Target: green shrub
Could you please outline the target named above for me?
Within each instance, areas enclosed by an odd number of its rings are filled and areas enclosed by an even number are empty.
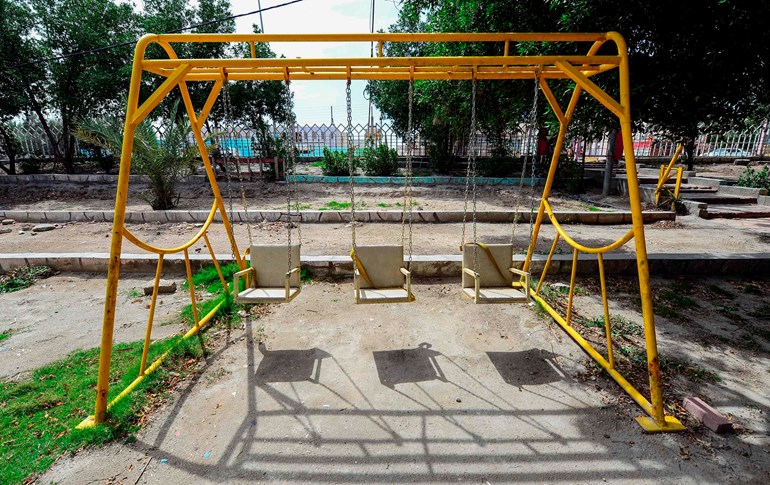
[[[431,143],[428,148],[429,166],[432,172],[442,175],[450,174],[458,164],[461,158],[452,153],[447,144],[441,143]]]
[[[761,169],[757,170],[751,167],[747,166],[739,177],[736,184],[737,186],[753,188],[762,188],[770,190],[770,170],[766,164]]]
[[[508,151],[504,145],[495,145],[491,151],[491,157],[479,158],[477,161],[479,173],[485,177],[499,177],[503,178],[517,176],[521,174],[516,172],[516,167],[521,168],[521,160],[509,155]]]
[[[326,146],[323,150],[323,158],[321,168],[323,174],[327,176],[342,176],[349,175],[349,166],[348,153],[329,150]],[[354,173],[358,162],[354,157]]]
[[[566,190],[573,193],[579,193],[583,191],[583,173],[580,165],[577,160],[566,155],[562,154],[559,159],[557,169],[554,180],[554,187]]]
[[[362,161],[364,173],[369,176],[392,176],[398,173],[399,164],[397,151],[381,143],[378,147],[368,146],[363,151]]]

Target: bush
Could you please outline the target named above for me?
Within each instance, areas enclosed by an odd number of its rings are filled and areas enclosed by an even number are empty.
[[[446,144],[442,143],[431,143],[428,150],[429,160],[429,166],[432,172],[442,175],[450,174],[458,164],[461,158],[453,154]]]
[[[362,161],[364,173],[369,176],[392,176],[398,173],[399,164],[397,151],[384,144],[380,144],[376,148],[372,146],[368,146],[364,149],[363,154]]]
[[[523,162],[519,159],[510,156],[506,148],[501,145],[496,145],[491,152],[491,157],[479,158],[477,162],[478,170],[482,176],[487,177],[501,177],[501,178],[518,176],[521,173],[514,173],[517,165],[520,169]]]
[[[764,165],[761,169],[757,170],[747,166],[739,177],[736,184],[737,186],[753,188],[762,188],[770,190],[770,171],[767,165]]]
[[[341,152],[329,150],[326,146],[323,150],[323,158],[321,166],[322,173],[327,176],[342,176],[349,175],[349,161],[347,152]],[[353,164],[354,173],[358,163],[354,156]]]
[[[577,160],[564,154],[559,157],[557,169],[554,180],[554,187],[566,190],[573,193],[579,193],[583,191],[583,173],[580,165]]]

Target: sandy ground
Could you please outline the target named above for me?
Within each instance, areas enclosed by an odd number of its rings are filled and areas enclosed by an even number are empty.
[[[17,292],[0,295],[0,305],[2,312],[0,331],[12,330],[12,336],[0,343],[0,378],[12,377],[52,362],[75,350],[99,347],[105,290],[105,278],[101,275],[84,275],[60,274],[41,281],[33,287]],[[130,275],[120,280],[117,311],[121,316],[115,330],[116,342],[143,340],[146,329],[149,298],[138,298],[132,289],[141,293],[145,283],[152,280],[152,276],[140,277]],[[161,325],[176,320],[183,305],[189,303],[189,294],[178,290],[176,294],[159,296],[153,336],[160,339],[179,332],[180,324]]]
[[[770,219],[728,220],[705,220],[692,216],[678,217],[676,224],[664,223],[652,224],[646,228],[647,248],[650,253],[728,252],[733,253],[770,252]],[[0,235],[0,253],[33,252],[109,252],[111,223],[71,223],[53,231],[37,233],[19,231],[32,225],[14,224],[14,232]],[[305,255],[346,255],[351,244],[351,230],[346,224],[302,224],[302,250]],[[413,228],[413,254],[458,254],[462,236],[462,223],[452,224],[416,224]],[[193,224],[131,224],[127,226],[137,237],[151,244],[168,247],[184,243],[200,229]],[[567,230],[578,242],[591,246],[601,246],[611,243],[626,234],[630,226],[608,226],[564,225]],[[401,228],[399,224],[362,224],[356,231],[358,244],[400,244]],[[280,223],[260,223],[251,226],[254,243],[286,244],[286,226]],[[510,240],[512,229],[510,224],[479,224],[477,228],[478,239],[491,243],[504,243]],[[217,253],[230,253],[230,246],[221,224],[214,224],[209,232],[211,243]],[[549,225],[543,225],[536,250],[547,254],[556,231]],[[529,225],[521,222],[516,229],[515,242],[519,252],[525,252],[529,235]],[[241,252],[249,245],[246,224],[236,224],[233,229]],[[144,250],[125,242],[123,253],[140,253]],[[201,239],[192,251],[208,253]],[[558,247],[559,252],[569,253],[572,249],[562,241]],[[472,225],[466,226],[466,240],[472,240]],[[634,252],[633,242],[624,246],[620,251]],[[297,241],[298,234],[295,229],[292,237]]]
[[[632,418],[639,410],[613,395],[619,388],[600,377],[585,378],[584,355],[564,334],[523,306],[474,305],[460,296],[454,284],[435,282],[416,285],[417,303],[406,305],[353,305],[350,284],[312,283],[293,304],[274,307],[270,314],[233,332],[227,343],[213,350],[199,374],[179,389],[176,398],[153,416],[132,444],[119,443],[59,460],[38,483],[249,483],[268,480],[284,483],[598,483],[765,483],[770,464],[766,415],[770,404],[766,395],[768,354],[758,354],[734,367],[726,360],[722,383],[703,388],[704,396],[719,405],[751,406],[756,414],[750,430],[723,437],[704,431],[675,435],[645,435]],[[661,324],[661,352],[672,352],[688,327]],[[758,380],[739,393],[726,393],[728,379],[744,379],[748,372]]]

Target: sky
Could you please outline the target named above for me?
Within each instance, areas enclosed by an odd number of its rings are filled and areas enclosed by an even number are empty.
[[[306,33],[369,33],[370,0],[305,0],[299,3],[263,12],[264,33],[275,34]],[[346,123],[345,81],[296,81],[291,83],[295,98],[295,110],[299,124],[329,124],[332,109],[335,123]],[[282,54],[289,58],[304,57],[370,57],[370,47],[368,43],[346,44],[327,43],[312,45],[301,43],[272,43],[271,47],[278,55]],[[396,21],[398,13],[397,0],[375,0],[375,31],[382,29],[386,31]],[[353,81],[351,89],[353,123],[366,123],[368,111],[368,102],[364,97],[365,81]],[[253,24],[259,24],[259,13],[251,16],[236,19],[236,33],[251,33]],[[256,0],[231,0],[234,15],[258,9]],[[283,3],[287,0],[261,0],[262,8]],[[379,120],[379,112],[375,109],[375,121]]]

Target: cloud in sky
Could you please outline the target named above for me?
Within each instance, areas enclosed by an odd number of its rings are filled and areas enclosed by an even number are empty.
[[[296,4],[268,11],[263,13],[264,29],[266,33],[286,34],[297,33],[369,33],[370,0],[306,0]],[[345,81],[297,81],[292,83],[295,99],[295,109],[299,123],[329,123],[331,107],[333,109],[335,122],[345,122]],[[363,43],[352,44],[330,43],[312,45],[305,43],[272,43],[271,47],[279,55],[283,54],[287,57],[367,57],[371,54],[369,44]],[[363,94],[366,81],[353,81],[351,91],[353,119],[354,123],[366,123],[368,110],[368,103]],[[392,0],[375,0],[375,30],[386,29],[397,20],[398,8]],[[236,33],[251,33],[253,24],[259,24],[259,14],[236,19]],[[232,0],[233,15],[257,9],[257,2],[252,0]],[[262,8],[284,3],[286,0],[261,0]],[[375,110],[375,120],[380,114]]]

